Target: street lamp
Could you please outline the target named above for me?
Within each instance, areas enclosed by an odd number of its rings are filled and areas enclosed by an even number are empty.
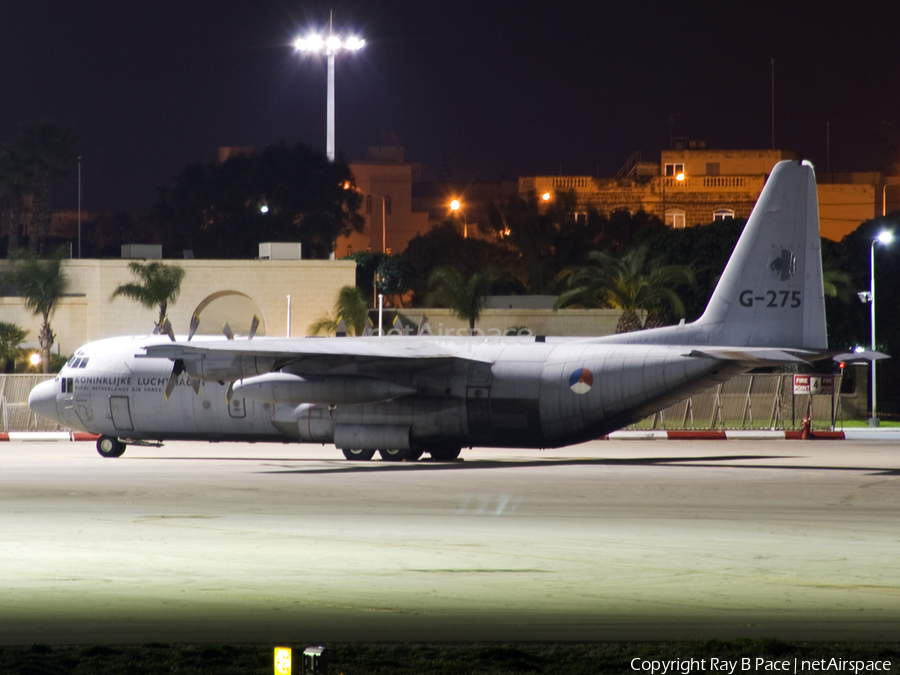
[[[871,348],[874,353],[876,349],[875,295],[875,261],[874,252],[876,243],[889,244],[893,239],[893,233],[890,231],[882,231],[872,242],[870,252],[870,287],[869,296],[871,319]],[[879,420],[877,416],[876,360],[873,357],[872,364],[871,381],[872,411],[872,415],[869,421],[869,426],[874,427],[879,426]]]
[[[330,17],[327,37],[312,32],[305,37],[299,37],[294,40],[293,45],[296,51],[303,53],[325,53],[327,57],[327,127],[326,154],[329,161],[334,161],[335,157],[334,124],[334,60],[336,52],[343,50],[352,51],[359,51],[365,44],[364,40],[356,36],[344,38],[333,33],[332,17]]]
[[[663,175],[661,179],[662,181],[662,219],[664,226],[666,221],[666,196],[665,198],[667,180],[668,176]],[[679,172],[674,177],[675,181],[682,182],[685,180],[685,172]],[[674,216],[673,217],[673,229],[675,225]]]
[[[450,204],[451,211],[458,212],[462,205],[458,199],[453,199]],[[465,211],[463,211],[464,221],[464,238],[467,238],[467,217]]]

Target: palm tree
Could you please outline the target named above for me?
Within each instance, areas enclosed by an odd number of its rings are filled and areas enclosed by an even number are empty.
[[[659,259],[647,260],[647,248],[639,247],[617,258],[605,252],[591,251],[587,258],[596,264],[579,267],[566,272],[568,290],[561,294],[554,305],[555,310],[564,307],[606,307],[623,310],[617,323],[616,333],[631,332],[642,328],[638,311],[643,310],[648,313],[644,328],[652,328],[667,324],[669,312],[678,318],[685,314],[684,304],[674,288],[683,284],[694,285],[694,276],[690,267],[679,265],[663,265]]]
[[[33,220],[34,230],[29,242],[31,250],[42,256],[45,252],[46,240],[49,234],[52,214],[51,191],[54,182],[66,176],[68,169],[76,160],[75,147],[78,141],[67,127],[47,118],[24,126],[16,142],[16,148],[27,170],[30,179],[33,198]]]
[[[139,279],[141,283],[132,283],[121,285],[113,292],[111,299],[121,295],[135,300],[148,309],[159,308],[159,316],[155,326],[160,329],[166,319],[168,306],[176,302],[185,272],[181,267],[155,262],[144,264],[132,261],[128,266],[133,275]]]
[[[311,335],[335,335],[342,320],[350,335],[359,336],[363,334],[368,317],[366,301],[361,290],[355,286],[345,286],[340,289],[333,313],[325,315],[319,318],[307,328]]]
[[[11,266],[0,278],[0,282],[12,286],[25,299],[25,306],[35,314],[42,316],[42,324],[39,333],[39,343],[41,347],[43,359],[43,370],[45,374],[50,372],[50,349],[56,339],[49,320],[58,302],[68,287],[68,280],[62,268],[62,260],[66,252],[62,247],[48,259],[39,259],[33,252],[18,250],[10,254]]]
[[[23,357],[24,351],[20,346],[26,337],[28,332],[16,324],[7,322],[0,322],[0,359],[3,363],[3,372],[8,373],[14,372],[15,361]]]
[[[491,288],[491,281],[484,275],[477,272],[473,274],[467,279],[457,268],[450,266],[442,266],[433,270],[428,279],[428,286],[430,291],[426,297],[426,304],[433,306],[445,306],[454,310],[458,319],[468,322],[470,335],[474,333],[475,324],[479,317]]]

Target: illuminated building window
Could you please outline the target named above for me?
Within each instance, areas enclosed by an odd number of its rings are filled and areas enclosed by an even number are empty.
[[[672,227],[674,229],[684,229],[686,224],[685,216],[685,212],[682,210],[667,210],[665,214],[665,224]]]
[[[728,209],[719,209],[713,212],[713,220],[715,221],[729,219],[733,219],[735,215],[735,211]]]
[[[665,166],[665,176],[676,176],[684,173],[684,163],[666,163]]]

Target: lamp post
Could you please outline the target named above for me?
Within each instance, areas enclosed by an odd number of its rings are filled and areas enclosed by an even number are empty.
[[[666,225],[666,185],[668,176],[664,175],[662,177],[662,208],[663,224]],[[674,177],[676,181],[681,182],[685,180],[685,172],[679,172]],[[673,215],[673,229],[675,224]]]
[[[327,57],[327,123],[326,154],[329,161],[334,161],[335,157],[334,124],[334,59],[337,52],[343,50],[358,51],[365,45],[365,41],[358,37],[351,36],[344,39],[334,33],[332,19],[330,16],[328,34],[324,37],[316,33],[311,33],[305,37],[298,37],[293,43],[295,50],[304,53],[319,53],[324,52]]]
[[[453,199],[450,204],[451,211],[457,212],[461,209],[462,203],[457,199]],[[463,211],[464,221],[464,238],[467,238],[467,218],[466,213],[467,212]]]
[[[871,323],[871,349],[874,353],[876,349],[875,292],[875,261],[874,252],[876,243],[889,244],[893,239],[893,233],[889,231],[882,231],[872,242],[870,252],[870,289],[869,298],[871,305],[870,309]],[[872,359],[871,376],[872,415],[868,423],[870,427],[875,427],[879,426],[879,420],[877,416],[876,360]]]

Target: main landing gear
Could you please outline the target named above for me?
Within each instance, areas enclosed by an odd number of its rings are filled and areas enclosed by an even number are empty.
[[[115,437],[104,435],[99,438],[96,445],[98,453],[105,458],[116,458],[121,456],[126,450],[126,444]]]
[[[426,452],[430,454],[432,461],[447,462],[456,460],[462,450],[458,446],[434,444],[421,446],[415,449],[379,449],[378,452],[382,460],[390,462],[415,461],[421,458]],[[375,450],[349,449],[342,449],[345,459],[357,461],[368,461],[374,457]]]

